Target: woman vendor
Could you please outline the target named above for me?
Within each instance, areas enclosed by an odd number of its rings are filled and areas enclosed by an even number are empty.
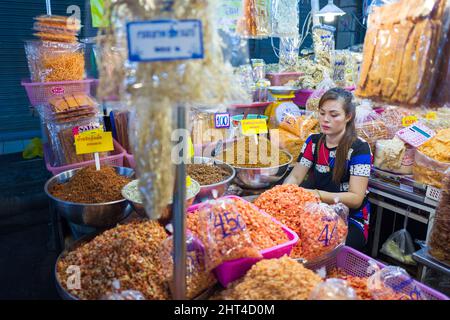
[[[357,249],[361,249],[367,244],[369,221],[369,204],[366,197],[368,184],[371,168],[372,157],[369,144],[357,136],[355,125],[355,106],[352,102],[352,94],[340,88],[333,88],[324,94],[319,103],[319,122],[322,133],[310,135],[303,146],[297,163],[283,184],[294,184],[299,185],[314,192],[320,197],[321,201],[333,205],[337,199],[350,208],[349,221],[349,230],[346,244]],[[308,174],[308,179],[304,180]]]

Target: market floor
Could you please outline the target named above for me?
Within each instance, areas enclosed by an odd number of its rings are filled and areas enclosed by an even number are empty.
[[[0,155],[0,197],[1,201],[0,222],[0,299],[59,299],[55,288],[53,272],[54,265],[58,253],[55,244],[53,227],[46,197],[44,191],[44,185],[49,176],[42,159],[23,160],[20,153]]]

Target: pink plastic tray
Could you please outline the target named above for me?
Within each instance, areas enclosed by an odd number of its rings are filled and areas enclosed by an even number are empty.
[[[243,114],[264,114],[266,109],[271,103],[272,102],[253,102],[255,103],[247,104],[235,104],[230,106],[227,110],[230,115],[231,116]]]
[[[369,260],[375,261],[380,268],[384,268],[385,265],[362,253],[350,247],[345,246],[334,256],[327,260],[314,265],[307,265],[308,269],[316,270],[326,266],[327,271],[337,267],[341,269],[351,276],[364,277],[368,277],[367,269],[370,265]],[[428,300],[450,300],[447,296],[419,282],[414,281],[414,284],[421,290]],[[405,294],[410,294],[405,287],[401,292]]]
[[[302,89],[297,92],[296,93],[295,97],[293,100],[293,102],[299,106],[306,106],[307,101],[310,97],[314,91],[315,90],[306,89]],[[356,90],[355,89],[355,87],[346,87],[345,90],[352,91]]]
[[[32,106],[36,106],[44,104],[47,104],[49,99],[55,96],[82,92],[87,94],[91,94],[91,87],[98,82],[96,79],[85,79],[87,80],[74,81],[52,82],[31,82],[28,80],[23,80],[21,83],[25,88],[30,102]]]
[[[135,169],[136,165],[134,158],[134,156],[125,152],[124,161],[124,166],[134,169]]]
[[[225,262],[214,269],[214,273],[219,282],[226,287],[231,282],[240,278],[256,263],[261,259],[249,258],[243,258]],[[260,251],[264,259],[269,259],[282,257],[284,255],[289,255],[294,245],[298,242],[299,238],[296,233],[263,211],[259,210],[257,207],[250,203],[251,205],[263,215],[270,217],[273,221],[279,225],[288,237],[289,241],[283,244],[271,248],[265,249]],[[189,207],[188,213],[192,212],[198,209],[202,204],[202,203]],[[226,196],[221,199],[238,199],[245,202],[248,201],[236,196]]]
[[[95,164],[95,160],[92,160],[73,164],[62,166],[56,166],[54,167],[50,165],[52,161],[53,156],[50,148],[47,143],[44,146],[44,156],[47,170],[51,172],[54,175],[70,170],[78,168]],[[113,155],[108,156],[100,158],[101,164],[105,164],[113,166],[118,166],[122,167],[123,165],[124,159],[126,152],[120,144],[115,140],[113,140],[114,148]]]
[[[267,73],[266,76],[267,79],[270,80],[272,86],[281,86],[285,84],[291,80],[296,80],[301,76],[304,74],[300,72],[287,72],[285,73]]]

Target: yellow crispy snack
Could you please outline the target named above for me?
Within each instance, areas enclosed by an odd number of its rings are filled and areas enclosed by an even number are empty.
[[[429,140],[417,149],[427,156],[437,161],[442,162],[450,163],[450,128],[448,129],[444,129],[437,132],[436,136]]]

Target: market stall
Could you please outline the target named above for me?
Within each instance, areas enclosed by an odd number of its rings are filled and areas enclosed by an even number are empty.
[[[45,91],[36,105],[42,119],[47,169],[54,174],[45,187],[56,220],[62,218],[71,228],[73,240],[60,255],[54,269],[58,289],[64,299],[156,300],[181,299],[245,300],[262,299],[325,300],[417,300],[448,299],[445,295],[412,278],[404,269],[375,260],[381,247],[380,233],[384,209],[425,224],[428,252],[440,263],[440,268],[447,268],[449,245],[444,234],[448,225],[448,182],[450,178],[450,144],[449,101],[432,93],[449,77],[430,67],[430,61],[439,61],[446,71],[449,63],[441,53],[449,48],[450,2],[434,0],[431,8],[417,2],[417,11],[405,0],[372,9],[363,53],[335,49],[334,28],[322,24],[313,26],[314,56],[299,56],[299,47],[306,34],[299,35],[297,1],[243,1],[239,16],[225,16],[229,4],[219,3],[220,19],[216,16],[218,1],[171,1],[154,1],[154,8],[130,1],[106,2],[108,26],[99,29],[97,56],[100,74],[97,92],[79,85],[91,82],[84,78],[83,45],[78,42],[79,21],[53,15],[37,16],[35,26],[39,39],[26,44],[31,82],[23,86]],[[339,201],[327,205],[317,193],[283,181],[298,161],[309,135],[320,132],[319,102],[326,91],[339,86],[354,94],[356,106],[355,128],[358,136],[369,143],[374,160],[368,191],[376,222],[370,257],[345,245],[349,230],[349,208]],[[263,59],[251,59],[245,51],[227,52],[223,44],[245,44],[248,38],[258,38],[281,37],[280,63],[267,66]],[[428,266],[424,254],[391,238],[380,250],[399,259],[414,259]],[[111,121],[112,132],[108,132],[100,110],[106,105],[112,105]],[[67,270],[75,265],[82,276],[74,283]],[[404,13],[398,17],[385,18],[394,7]],[[168,43],[166,48],[155,42],[157,36]],[[28,91],[31,102],[38,91]],[[420,59],[409,60],[413,50]],[[392,41],[378,40],[385,33]],[[407,238],[407,218],[402,233]]]

